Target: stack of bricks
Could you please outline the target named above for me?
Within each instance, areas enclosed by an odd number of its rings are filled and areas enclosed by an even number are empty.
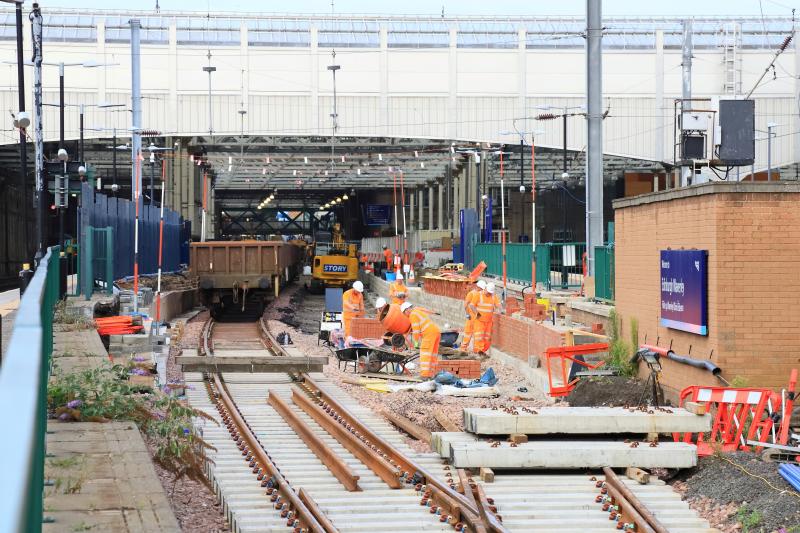
[[[423,276],[423,289],[426,293],[463,300],[468,292],[473,288],[472,282],[467,278],[449,279],[436,276]]]
[[[501,315],[495,315],[493,322],[492,345],[500,351],[526,361],[530,355],[542,356],[548,347],[563,346],[565,341],[563,333],[545,324],[539,323],[526,318],[518,318]]]
[[[386,330],[380,321],[375,318],[355,318],[352,320],[351,333],[351,337],[358,339],[377,339],[382,337]]]
[[[478,379],[481,375],[481,366],[480,361],[474,360],[441,360],[439,363],[439,370],[449,372],[463,379]]]
[[[525,308],[524,315],[534,320],[541,321],[547,319],[546,306],[537,303],[535,294],[524,294],[524,302]]]
[[[519,305],[519,299],[512,297],[508,297],[506,303],[505,315],[511,316],[520,310]]]

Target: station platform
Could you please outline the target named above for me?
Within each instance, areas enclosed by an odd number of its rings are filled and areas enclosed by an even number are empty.
[[[43,532],[80,531],[109,531],[135,533],[179,533],[180,529],[163,488],[157,476],[144,441],[135,424],[131,422],[90,423],[47,420],[47,455],[45,462],[45,478],[52,483],[45,487],[44,516],[52,521],[44,524]],[[107,354],[97,333],[93,328],[74,331],[54,331],[53,373],[78,371],[99,366],[107,359]]]

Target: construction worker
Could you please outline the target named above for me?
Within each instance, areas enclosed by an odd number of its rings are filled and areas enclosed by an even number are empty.
[[[385,272],[393,272],[393,258],[394,254],[393,251],[386,246],[383,246],[383,254],[385,262]]]
[[[399,272],[397,271],[396,280],[390,284],[389,293],[390,300],[392,304],[400,305],[405,302],[407,295],[407,288],[404,283],[404,276]]]
[[[363,292],[364,288],[362,282],[357,280],[353,284],[352,288],[344,292],[342,298],[342,317],[345,339],[349,338],[351,330],[352,319],[365,316],[365,311],[363,297]]]
[[[499,312],[501,308],[500,302],[498,298],[495,294],[495,283],[488,283],[477,299],[475,305],[477,311],[474,326],[474,350],[481,355],[485,355],[491,345],[493,317],[495,312]]]
[[[414,346],[420,349],[420,373],[423,378],[431,378],[437,374],[439,364],[438,353],[441,336],[441,332],[429,317],[428,311],[420,308],[415,308],[410,302],[404,302],[400,308],[402,312],[408,316],[411,324],[411,339]]]
[[[466,312],[466,319],[462,342],[460,348],[461,351],[469,351],[469,346],[474,334],[475,322],[477,311],[476,303],[479,295],[486,288],[486,283],[482,280],[478,280],[475,286],[467,294],[464,300],[464,308]]]
[[[384,308],[387,304],[387,300],[382,297],[378,297],[375,302],[376,316],[376,318],[380,319],[380,316]]]

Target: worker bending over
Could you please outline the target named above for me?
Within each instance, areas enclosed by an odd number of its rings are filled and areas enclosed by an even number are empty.
[[[466,312],[466,319],[464,331],[460,348],[461,351],[469,351],[469,346],[475,331],[475,321],[477,313],[477,300],[480,294],[486,288],[486,283],[482,280],[478,280],[474,287],[468,292],[464,300],[464,308]]]
[[[390,300],[392,304],[400,305],[406,301],[407,293],[407,288],[404,283],[404,279],[402,274],[398,271],[395,281],[390,284],[389,293]]]
[[[342,298],[342,315],[345,338],[346,339],[350,336],[352,323],[352,319],[365,316],[365,311],[363,297],[363,283],[360,281],[355,281],[351,289],[344,292]]]
[[[376,316],[376,318],[380,320],[382,311],[387,304],[387,301],[382,297],[378,297],[375,302]]]
[[[439,364],[438,353],[441,336],[441,332],[438,327],[434,324],[429,315],[428,311],[420,308],[415,308],[410,302],[404,302],[400,308],[402,312],[408,316],[411,324],[411,334],[413,345],[419,348],[420,352],[420,373],[423,378],[431,378],[437,374]]]
[[[394,255],[392,250],[385,246],[383,248],[383,254],[385,262],[385,271],[389,272],[393,272],[393,257]]]
[[[481,355],[485,355],[491,345],[493,318],[495,312],[501,312],[501,306],[498,298],[495,294],[495,284],[490,282],[477,298],[475,306],[477,311],[474,326],[474,350]]]

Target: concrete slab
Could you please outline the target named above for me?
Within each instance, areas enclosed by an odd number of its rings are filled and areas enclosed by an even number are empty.
[[[710,415],[699,416],[680,408],[669,408],[670,412],[629,410],[621,407],[542,407],[535,410],[536,414],[520,412],[517,416],[498,410],[471,408],[464,409],[465,431],[481,435],[508,435],[514,433],[533,435],[556,434],[591,434],[701,432],[710,431],[712,422]]]
[[[696,446],[690,444],[673,442],[661,443],[656,447],[651,447],[645,442],[634,448],[629,443],[608,441],[539,441],[520,444],[515,447],[503,442],[496,446],[487,441],[467,442],[450,442],[450,461],[456,468],[475,468],[486,467],[494,469],[507,468],[519,469],[574,468],[600,468],[606,466],[616,468],[631,467],[660,468],[689,468],[695,466],[697,462]]]

